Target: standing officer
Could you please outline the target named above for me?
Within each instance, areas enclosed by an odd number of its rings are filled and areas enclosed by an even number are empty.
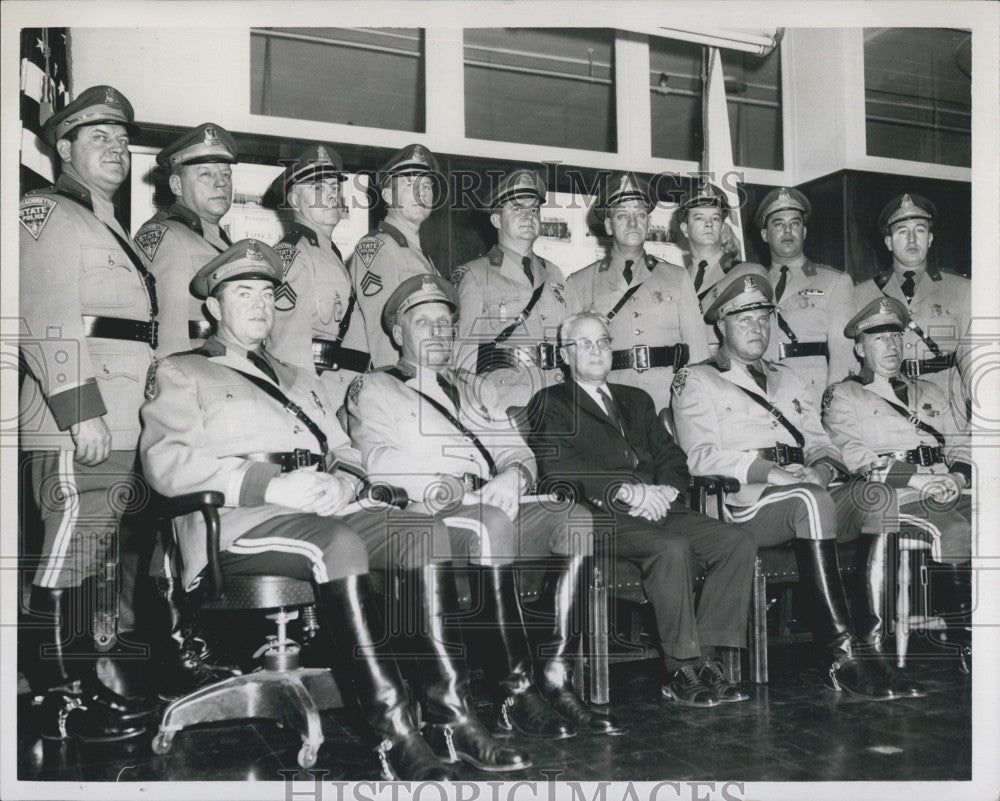
[[[276,319],[269,341],[269,350],[277,357],[301,367],[316,370],[321,376],[336,407],[341,405],[350,381],[356,375],[367,370],[370,363],[363,321],[349,274],[331,237],[345,210],[340,184],[346,180],[341,156],[330,145],[314,144],[302,151],[273,182],[271,191],[292,209],[293,220],[286,234],[273,248],[283,260],[283,278],[275,294]]]
[[[598,199],[598,214],[603,216],[605,229],[613,240],[608,256],[569,276],[568,284],[580,307],[605,316],[614,345],[611,357],[611,379],[619,383],[644,389],[653,398],[658,412],[669,404],[669,388],[675,370],[688,363],[701,361],[708,357],[708,341],[692,279],[682,267],[665,262],[645,253],[644,246],[649,226],[649,213],[655,205],[646,187],[628,172],[611,176]]]
[[[479,381],[494,385],[499,402],[507,407],[524,407],[535,392],[562,379],[556,360],[557,328],[568,313],[578,310],[572,294],[566,291],[565,278],[559,268],[534,254],[532,248],[540,233],[540,208],[546,197],[545,185],[539,174],[532,169],[520,169],[503,177],[490,200],[490,222],[498,230],[498,241],[485,256],[456,268],[451,280],[458,289],[461,311],[456,362],[460,368],[479,374]]]
[[[883,616],[884,527],[890,514],[895,520],[896,494],[885,485],[856,482],[832,484],[851,477],[838,451],[825,432],[805,381],[788,366],[763,359],[770,339],[773,291],[761,266],[743,264],[734,269],[719,285],[719,294],[706,311],[705,320],[717,324],[721,346],[712,360],[680,370],[674,380],[672,407],[678,442],[687,454],[688,467],[693,475],[722,475],[738,479],[742,488],[726,498],[733,522],[744,525],[760,546],[793,541],[800,580],[800,592],[807,598],[815,641],[821,649],[832,687],[878,701],[922,693],[876,650]],[[838,563],[837,542],[858,538],[856,591],[850,617]]]
[[[892,267],[857,286],[853,292],[856,309],[883,295],[905,302],[910,320],[904,333],[902,373],[907,376],[923,376],[936,383],[959,408],[969,403],[968,376],[962,374],[967,348],[961,340],[967,335],[971,321],[971,280],[948,270],[928,267],[927,254],[934,239],[933,226],[938,212],[930,200],[914,192],[894,196],[879,215],[879,227],[883,231],[885,244],[892,254]]]
[[[388,208],[385,219],[357,243],[350,265],[350,269],[359,307],[364,319],[369,351],[374,368],[394,365],[398,356],[389,333],[381,328],[381,314],[385,301],[402,280],[414,274],[439,274],[429,257],[423,253],[419,237],[420,227],[435,208],[435,177],[440,175],[439,165],[434,155],[422,145],[412,144],[397,152],[378,173],[381,196]]]
[[[931,573],[932,599],[939,611],[949,613],[957,623],[962,662],[968,672],[971,593],[969,579],[971,567],[971,497],[961,492],[971,486],[971,462],[969,428],[965,416],[953,412],[946,394],[937,384],[924,378],[907,376],[901,372],[903,333],[910,319],[904,304],[894,298],[883,297],[871,301],[849,321],[844,333],[855,340],[855,349],[863,364],[860,374],[828,387],[823,400],[823,424],[852,472],[895,488],[899,497],[901,529],[931,540],[932,559],[937,563]]]
[[[21,356],[28,370],[20,391],[19,422],[20,442],[30,466],[31,482],[44,527],[43,551],[32,584],[29,612],[21,633],[26,673],[35,694],[46,693],[40,709],[43,738],[63,739],[70,734],[89,741],[123,740],[143,733],[143,719],[156,705],[126,699],[108,689],[97,677],[92,638],[97,576],[103,574],[109,549],[117,549],[116,535],[125,496],[132,484],[143,388],[156,344],[156,296],[153,281],[115,215],[113,199],[130,170],[129,136],[134,130],[132,105],[111,86],[92,86],[46,122],[43,134],[58,154],[62,171],[54,187],[27,194],[20,202],[20,311],[22,318]]]
[[[199,347],[210,333],[210,324],[203,314],[202,303],[190,294],[189,282],[202,266],[232,244],[219,222],[232,206],[232,164],[237,163],[237,145],[231,134],[219,125],[209,122],[199,126],[170,143],[156,155],[157,166],[169,173],[169,186],[175,198],[172,207],[158,212],[138,230],[134,239],[150,271],[156,278],[160,308],[158,319],[160,326],[158,356]]]
[[[844,378],[856,366],[851,343],[843,334],[844,327],[854,310],[852,281],[845,272],[810,261],[802,252],[812,205],[798,189],[781,187],[768,192],[758,208],[755,221],[772,255],[767,277],[774,288],[777,330],[772,337],[768,358],[785,363],[799,374],[809,387],[815,409],[819,407],[824,389],[832,382]]]

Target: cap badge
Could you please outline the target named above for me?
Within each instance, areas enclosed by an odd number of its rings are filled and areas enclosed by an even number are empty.
[[[121,103],[114,89],[110,87],[106,87],[105,94],[105,105],[117,108],[121,108]]]
[[[426,164],[428,163],[427,153],[423,147],[417,144],[413,149],[412,156],[413,160]]]
[[[901,199],[900,204],[900,208],[908,208],[912,207],[916,205],[909,194],[904,194]]]
[[[879,309],[879,313],[882,315],[889,315],[893,314],[893,310],[891,305],[887,299],[881,301]]]
[[[330,157],[328,152],[324,146],[320,145],[317,149],[317,161],[333,161]]]
[[[255,240],[251,240],[246,247],[246,258],[250,259],[259,260],[263,258],[258,242]]]
[[[205,128],[205,134],[204,143],[207,145],[216,145],[220,144],[220,140],[213,125]]]
[[[779,190],[777,198],[780,200],[786,200],[790,198],[790,195],[788,189],[782,186]]]
[[[749,293],[755,291],[755,283],[751,276],[745,276],[744,280],[744,284],[743,293]]]
[[[432,279],[428,278],[424,278],[422,284],[422,291],[433,291],[437,289],[437,285]]]

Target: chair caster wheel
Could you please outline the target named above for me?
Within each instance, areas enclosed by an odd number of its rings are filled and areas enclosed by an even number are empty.
[[[152,739],[152,751],[158,755],[164,755],[170,752],[172,747],[173,732],[160,732]]]
[[[301,768],[306,769],[313,767],[317,760],[318,752],[318,748],[312,744],[304,743],[298,753],[297,760],[298,764]]]

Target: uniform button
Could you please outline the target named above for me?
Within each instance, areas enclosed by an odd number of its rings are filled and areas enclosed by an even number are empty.
[[[777,428],[777,422],[773,421],[771,422],[772,428]]]
[[[641,314],[637,311],[633,311],[633,316],[634,318],[638,318],[640,315]]]
[[[672,302],[673,298],[669,295],[665,297],[666,302]]]
[[[906,343],[905,347],[907,348],[905,349],[909,349],[913,347],[913,343]]]
[[[297,425],[293,428],[293,433],[297,434],[301,433],[302,429]]]
[[[635,335],[641,335],[642,331],[641,329],[635,329],[634,332]]]

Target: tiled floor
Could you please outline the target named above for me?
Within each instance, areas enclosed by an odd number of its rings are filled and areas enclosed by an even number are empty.
[[[912,659],[908,669],[928,690],[926,698],[879,703],[851,700],[823,687],[808,644],[771,650],[771,684],[752,687],[752,700],[708,710],[683,709],[661,700],[655,661],[612,666],[612,712],[628,724],[628,732],[618,737],[578,736],[562,741],[523,741],[535,761],[529,771],[486,775],[462,765],[461,778],[471,780],[702,780],[711,778],[744,781],[849,780],[969,780],[971,772],[971,680],[958,672],[955,660],[927,654]],[[181,780],[282,780],[281,770],[296,770],[297,734],[268,722],[245,722],[178,733],[169,755],[153,755],[150,734],[128,743],[101,746],[40,741],[32,732],[27,696],[20,697],[17,776],[23,780],[142,781]],[[355,732],[345,710],[323,713],[325,740],[315,768],[327,771],[325,780],[380,778],[372,751]]]

